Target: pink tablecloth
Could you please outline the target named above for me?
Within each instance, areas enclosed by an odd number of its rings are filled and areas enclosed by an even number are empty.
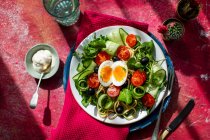
[[[64,94],[62,85],[62,78],[63,66],[69,50],[67,43],[74,41],[79,28],[80,22],[73,26],[66,28],[64,27],[60,28],[56,22],[48,15],[42,6],[41,1],[14,0],[8,1],[1,1],[0,8],[0,101],[0,139],[45,139],[49,137],[51,129],[56,127],[60,116],[64,101]],[[210,22],[209,7],[210,3],[206,0],[199,0],[202,4],[202,8],[198,18],[192,21],[183,22],[186,28],[186,32],[182,40],[174,42],[164,42],[157,30],[158,25],[168,18],[176,16],[176,7],[179,0],[169,1],[164,0],[156,1],[117,0],[113,1],[105,0],[98,1],[92,0],[80,0],[82,12],[88,10],[137,21],[149,23],[149,31],[153,33],[163,44],[168,51],[174,64],[175,68],[176,77],[171,101],[166,111],[162,116],[161,130],[167,126],[180,111],[190,98],[194,98],[196,103],[195,107],[191,113],[175,132],[173,132],[167,139],[210,139],[209,135],[210,127],[210,93],[210,80],[206,81],[200,78],[201,73],[210,75],[210,57],[209,34]],[[54,78],[42,82],[39,94],[39,104],[35,110],[31,110],[28,106],[29,102],[38,82],[31,77],[25,72],[24,59],[27,50],[37,43],[48,43],[54,46],[58,52],[60,57],[61,63],[59,71]],[[135,133],[129,135],[128,139],[150,139],[154,125],[154,123],[145,129],[136,131]],[[45,108],[49,108],[48,115],[46,113]]]

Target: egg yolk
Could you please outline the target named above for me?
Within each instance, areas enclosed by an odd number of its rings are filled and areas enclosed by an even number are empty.
[[[118,66],[113,70],[113,72],[114,78],[118,81],[120,82],[121,81],[125,78],[126,74],[126,69],[124,67]]]
[[[104,82],[108,82],[110,79],[112,75],[112,68],[110,66],[106,66],[102,68],[100,74],[101,77]]]

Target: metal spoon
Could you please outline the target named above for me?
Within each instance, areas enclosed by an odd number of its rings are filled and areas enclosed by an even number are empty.
[[[40,76],[39,80],[35,93],[34,93],[30,102],[30,108],[35,109],[37,105],[38,99],[38,94],[39,86],[44,75],[44,72],[42,72]]]
[[[35,109],[37,105],[38,99],[38,92],[41,81],[45,73],[48,73],[51,69],[51,62],[50,64],[44,67],[41,73],[37,87],[35,93],[34,93],[30,102],[30,107],[33,109]]]

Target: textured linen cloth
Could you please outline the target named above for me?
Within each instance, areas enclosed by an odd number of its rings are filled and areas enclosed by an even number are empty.
[[[125,140],[129,132],[129,125],[118,126],[114,125],[106,124],[97,120],[93,118],[84,111],[77,103],[72,94],[70,87],[70,83],[68,83],[66,91],[64,106],[62,112],[58,125],[56,129],[52,131],[51,140],[107,140]],[[131,21],[108,15],[106,15],[89,11],[85,11],[81,21],[80,28],[78,34],[76,43],[77,45],[86,37],[91,33],[98,29],[109,26],[116,25],[125,25],[134,27],[146,32],[148,28],[148,24],[134,21]]]

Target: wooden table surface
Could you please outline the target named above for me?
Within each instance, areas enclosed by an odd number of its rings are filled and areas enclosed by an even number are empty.
[[[62,110],[65,96],[62,83],[63,77],[63,68],[72,43],[75,41],[79,26],[79,22],[73,26],[67,27],[63,27],[56,23],[50,15],[44,9],[41,1],[17,0],[10,0],[0,2],[0,139],[5,140],[9,140],[13,139],[20,140],[38,140],[47,139],[50,135],[51,130],[56,127]],[[200,77],[201,74],[210,74],[210,46],[209,42],[210,36],[210,13],[209,15],[210,4],[210,0],[200,0],[202,7],[200,14],[195,20],[184,22],[186,32],[182,40],[171,42],[164,42],[161,36],[157,31],[158,26],[165,20],[172,17],[177,17],[176,12],[176,8],[178,0],[112,0],[80,0],[80,8],[82,13],[86,10],[91,10],[97,12],[137,21],[145,22],[149,24],[149,32],[153,33],[161,42],[168,51],[174,64],[176,74],[171,101],[166,111],[162,116],[162,120],[160,128],[162,130],[172,121],[191,98],[194,98],[196,104],[192,112],[178,128],[178,129],[169,136],[168,139],[210,139],[210,80],[202,80]],[[30,48],[39,43],[46,43],[54,46],[58,53],[61,63],[58,71],[55,76],[47,80],[43,80],[40,88],[38,105],[36,109],[30,109],[29,104],[31,98],[37,86],[37,80],[30,76],[26,71],[24,61],[25,55]],[[155,125],[155,123],[142,130],[139,130],[129,135],[127,139],[133,140],[140,139],[150,139]]]

